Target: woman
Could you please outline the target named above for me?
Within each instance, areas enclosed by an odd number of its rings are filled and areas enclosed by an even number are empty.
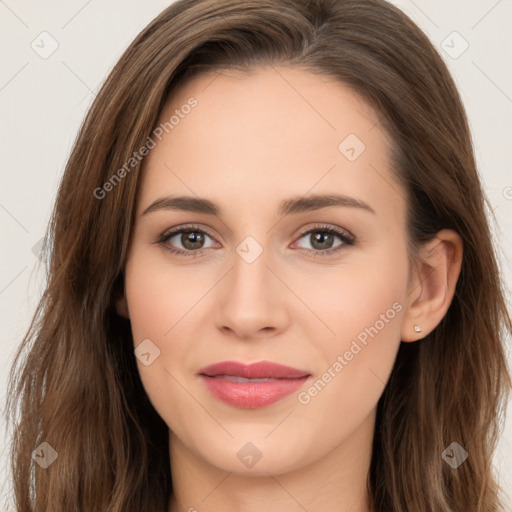
[[[179,0],[163,12],[132,43],[110,74],[86,117],[66,167],[47,238],[49,283],[11,373],[10,412],[20,405],[11,449],[17,510],[117,511],[239,510],[434,511],[503,511],[491,461],[498,434],[500,412],[511,383],[503,348],[504,330],[510,328],[464,109],[448,70],[424,34],[400,11],[382,0],[250,1]]]

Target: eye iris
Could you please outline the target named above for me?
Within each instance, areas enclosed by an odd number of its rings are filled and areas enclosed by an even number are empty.
[[[192,250],[201,248],[201,247],[204,242],[204,234],[193,231],[186,231],[182,233],[181,242],[185,248]]]
[[[322,250],[328,249],[332,247],[333,239],[333,234],[324,232],[317,232],[311,234],[312,238],[312,247],[317,249]],[[320,246],[316,245],[320,243]],[[322,244],[327,244],[325,245]]]
[[[191,251],[201,248],[205,241],[204,234],[199,231],[187,230],[186,231],[182,231],[180,240],[184,248]],[[310,233],[311,246],[320,251],[332,248],[334,239],[334,234],[327,231],[316,231]]]

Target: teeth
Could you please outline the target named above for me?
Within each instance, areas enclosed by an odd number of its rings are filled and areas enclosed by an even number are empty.
[[[237,376],[223,375],[219,375],[214,377],[215,378],[228,380],[234,382],[240,383],[251,382],[265,382],[270,380],[274,380],[276,379],[268,378],[255,378],[251,379]]]

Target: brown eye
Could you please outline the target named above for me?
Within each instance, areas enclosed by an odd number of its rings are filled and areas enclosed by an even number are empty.
[[[215,240],[207,233],[203,230],[194,226],[185,226],[163,234],[157,242],[161,245],[168,251],[174,254],[185,256],[198,256],[202,254],[204,250],[215,246]],[[306,239],[310,247],[301,247],[315,256],[333,254],[347,246],[355,245],[356,239],[347,232],[339,230],[330,226],[318,226],[303,233],[298,240]],[[211,240],[210,245],[206,245],[207,239]]]
[[[310,243],[313,248],[320,250],[324,250],[332,248],[334,241],[334,235],[330,233],[322,232],[315,232],[310,234]]]
[[[181,233],[180,242],[184,248],[190,250],[194,250],[201,249],[205,241],[203,233],[196,231],[185,231]]]
[[[199,253],[203,250],[213,246],[214,242],[212,238],[207,233],[200,229],[191,226],[173,230],[170,232],[163,234],[157,242],[163,246],[166,249],[173,253],[185,255],[195,255]],[[209,246],[204,246],[208,238],[212,241]]]
[[[309,247],[302,247],[305,249],[315,254],[333,253],[341,249],[343,246],[355,244],[355,239],[347,233],[345,233],[329,226],[324,227],[317,227],[309,230],[301,235],[299,239],[304,239],[309,243]],[[338,243],[334,242],[337,239],[341,241]]]

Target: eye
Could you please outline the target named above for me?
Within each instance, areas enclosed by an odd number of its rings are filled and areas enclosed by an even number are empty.
[[[179,227],[165,233],[158,239],[156,243],[163,246],[166,250],[174,254],[182,255],[188,257],[195,257],[201,255],[203,250],[214,247],[216,243],[208,233],[196,226],[192,225],[188,225]],[[356,241],[354,237],[346,231],[330,226],[316,226],[301,234],[298,240],[305,239],[310,246],[301,248],[314,256],[334,253],[342,249],[346,246],[355,245]],[[206,246],[204,245],[208,238],[215,243]],[[340,239],[340,243],[333,245],[336,238]]]
[[[213,240],[205,231],[195,226],[183,226],[165,233],[158,239],[157,243],[162,245],[164,248],[172,253],[188,256],[195,256],[201,253],[203,249],[206,249],[212,246],[203,246],[207,238]]]
[[[355,245],[355,239],[353,236],[346,232],[330,226],[317,226],[303,233],[298,240],[305,239],[309,245],[306,250],[316,256],[324,254],[337,252],[347,245]],[[332,245],[337,237],[341,242],[335,246]]]

